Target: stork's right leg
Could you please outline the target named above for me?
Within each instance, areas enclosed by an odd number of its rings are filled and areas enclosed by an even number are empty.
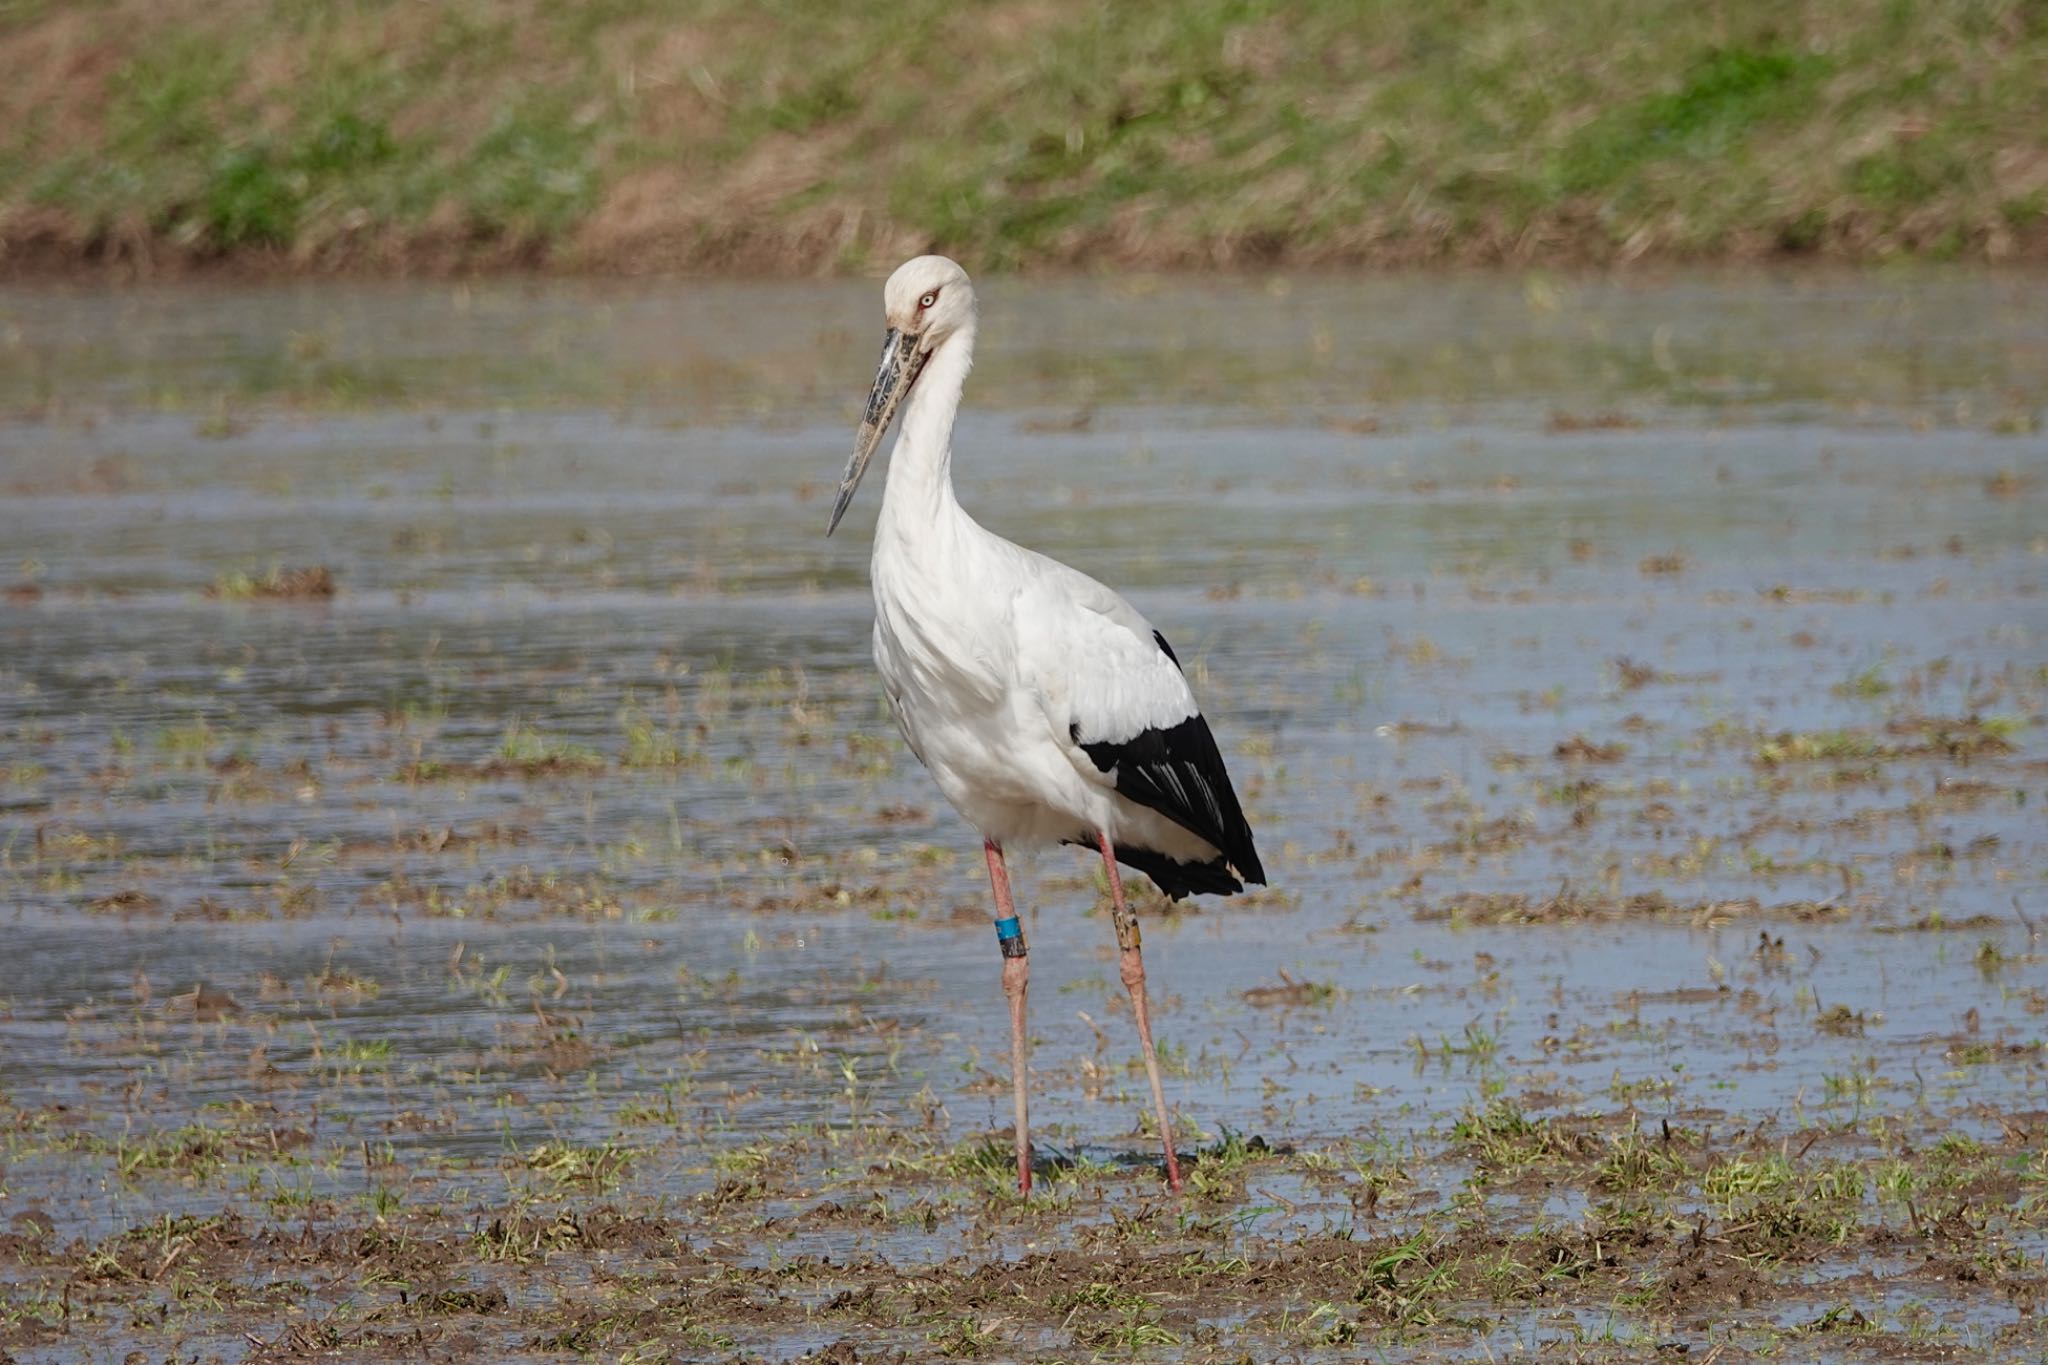
[[[1027,1066],[1026,1009],[1029,977],[1027,944],[1015,912],[1001,845],[985,839],[985,855],[998,912],[996,930],[1003,957],[1002,984],[1009,1003],[1012,1035],[1011,1049],[1014,1101],[1014,1132],[1020,1194],[1028,1195],[1031,1187],[1030,1151],[1027,1110]]]

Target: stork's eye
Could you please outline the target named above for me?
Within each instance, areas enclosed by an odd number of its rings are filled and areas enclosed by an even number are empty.
[[[938,290],[934,290],[924,295],[919,302],[919,309],[928,309],[934,306],[939,296]]]

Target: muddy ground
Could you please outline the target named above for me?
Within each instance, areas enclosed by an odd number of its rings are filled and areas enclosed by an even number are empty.
[[[1955,276],[1582,287],[1546,280],[1204,282],[1108,294],[1084,283],[992,292],[957,463],[963,499],[993,525],[1127,588],[1186,660],[1247,803],[1274,885],[1235,901],[1143,902],[1157,1019],[1189,1188],[1166,1192],[1095,870],[1069,851],[1021,861],[1031,941],[1038,1189],[1019,1200],[1009,1167],[1007,1033],[977,848],[888,730],[866,656],[865,501],[833,541],[820,536],[874,330],[868,289],[154,292],[1,292],[0,465],[0,904],[12,968],[0,982],[0,1357],[29,1361],[1038,1359],[2038,1360],[2048,1354],[2048,992],[2044,606],[2048,298],[2032,279]]]

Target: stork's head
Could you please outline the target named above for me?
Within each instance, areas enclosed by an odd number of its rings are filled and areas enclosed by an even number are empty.
[[[976,312],[973,288],[965,270],[947,257],[928,255],[908,260],[891,275],[883,291],[887,329],[880,363],[840,488],[827,533],[829,537],[848,507],[873,452],[933,351],[951,335],[972,324]]]
[[[925,255],[907,261],[893,272],[884,288],[885,317],[890,330],[919,338],[919,350],[928,355],[939,343],[975,316],[975,301],[972,285],[964,269],[946,256]]]

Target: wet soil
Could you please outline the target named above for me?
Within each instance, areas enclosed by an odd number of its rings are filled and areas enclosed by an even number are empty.
[[[2048,466],[2032,415],[2048,385],[2048,300],[2030,280],[1837,279],[1824,298],[1706,280],[1559,295],[1550,281],[1459,279],[1421,288],[1172,285],[1155,296],[993,292],[957,464],[963,498],[991,524],[1127,588],[1187,662],[1244,796],[1275,884],[1239,900],[1141,904],[1186,1194],[1166,1192],[1095,870],[1067,850],[1017,861],[1032,950],[1037,1190],[1020,1201],[1009,1166],[1007,1034],[977,848],[890,733],[866,656],[865,502],[831,542],[820,535],[864,365],[871,300],[830,287],[420,296],[343,289],[144,295],[0,291],[11,366],[0,378],[0,904],[14,968],[0,984],[0,1356],[25,1361],[1154,1359],[2040,1359],[2048,1250],[2048,840],[2044,840]]]

